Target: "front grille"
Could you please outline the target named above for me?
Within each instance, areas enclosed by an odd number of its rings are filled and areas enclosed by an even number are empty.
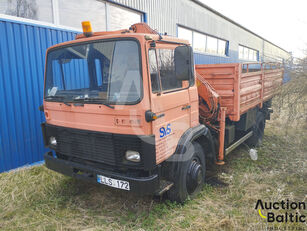
[[[99,162],[107,164],[114,165],[122,158],[122,155],[116,155],[116,152],[114,152],[114,143],[111,135],[93,134],[87,133],[83,134],[71,132],[65,130],[59,132],[57,136],[58,146],[56,151],[64,155],[70,156],[92,161]]]
[[[132,150],[140,152],[142,156],[143,148],[142,139],[135,135],[124,135],[109,133],[105,133],[90,131],[46,125],[46,137],[54,136],[57,141],[57,146],[55,150],[58,153],[66,156],[105,164],[113,166],[123,166],[143,167],[143,160],[139,163],[132,163],[125,161],[124,157],[127,150]]]
[[[58,126],[42,123],[42,130],[45,146],[54,149],[58,157],[67,160],[74,161],[80,163],[86,163],[96,165],[103,167],[110,167],[110,169],[116,169],[121,168],[121,170],[132,169],[140,169],[150,171],[156,168],[156,160],[155,135],[144,135],[140,136],[134,135],[129,135],[99,132],[70,128]],[[138,151],[141,155],[141,162],[137,163],[125,160],[125,154],[127,150]],[[48,143],[51,136],[56,137],[57,142],[56,148]]]

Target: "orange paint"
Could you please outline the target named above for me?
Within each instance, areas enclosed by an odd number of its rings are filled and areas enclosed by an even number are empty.
[[[221,109],[220,117],[219,128],[220,126],[219,135],[219,148],[218,159],[217,164],[221,164],[220,165],[224,164],[224,149],[225,131],[225,125],[226,113],[227,109],[223,107]]]
[[[241,115],[250,109],[258,105],[262,105],[263,102],[273,97],[276,90],[282,83],[283,69],[279,68],[266,70],[262,68],[257,71],[243,73],[243,65],[247,65],[247,70],[250,70],[249,65],[253,64],[230,63],[230,64],[195,65],[197,73],[203,77],[212,87],[220,97],[220,106],[227,108],[226,117],[229,117],[233,121],[239,121]],[[202,91],[202,87],[198,89]],[[204,93],[199,92],[200,95]]]
[[[219,149],[218,158],[219,164],[223,164],[224,156],[225,121],[227,117],[233,121],[239,121],[241,115],[248,111],[248,110],[257,106],[262,107],[263,103],[273,97],[277,89],[282,83],[283,69],[278,66],[276,69],[264,69],[263,64],[257,63],[249,63],[245,64],[237,63],[232,63],[228,64],[195,65],[199,78],[208,83],[210,87],[205,87],[205,83],[199,83],[198,94],[208,102],[214,102],[207,105],[210,107],[214,106],[219,103],[221,108],[219,114],[219,128],[217,128],[212,124],[216,121],[207,121],[207,125],[211,126],[219,132]],[[200,104],[200,112],[206,117],[210,116],[210,113],[205,111],[205,106]],[[261,66],[259,70],[251,72],[249,66],[257,64]],[[243,69],[246,65],[246,72],[243,74]],[[216,96],[213,95],[212,91],[216,93]],[[216,100],[210,100],[210,97]]]

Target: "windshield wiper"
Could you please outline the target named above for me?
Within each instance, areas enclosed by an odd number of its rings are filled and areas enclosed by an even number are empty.
[[[104,105],[112,109],[114,109],[114,106],[111,105],[100,100],[100,99],[89,98],[85,98],[83,99],[75,99],[72,101],[77,102],[81,102],[85,103],[87,102],[92,103],[96,103]],[[79,104],[75,105],[77,104],[75,104],[73,105],[78,106],[83,106]]]
[[[114,106],[111,105],[104,102],[99,99],[87,98],[86,99],[85,97],[84,102],[90,102],[102,104],[110,108],[114,109]]]
[[[55,101],[60,100],[59,102],[63,102],[65,105],[70,106],[72,105],[65,101],[66,97],[64,96],[58,96],[60,95],[56,96],[57,95],[54,96],[46,96],[45,99],[50,100],[51,100]]]
[[[48,100],[59,99],[65,99],[65,96],[53,95],[55,96],[47,96],[44,98]]]

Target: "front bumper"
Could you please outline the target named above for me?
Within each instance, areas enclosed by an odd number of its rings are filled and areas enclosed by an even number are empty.
[[[53,156],[52,152],[47,152],[44,156],[46,166],[50,169],[68,176],[74,177],[80,179],[99,184],[97,181],[97,175],[101,175],[112,178],[129,182],[130,186],[130,192],[136,192],[141,195],[148,194],[154,194],[159,188],[159,178],[158,174],[154,174],[150,176],[146,177],[133,177],[122,174],[100,169],[95,168],[82,164],[77,163],[70,161],[59,159]]]
[[[86,161],[90,161],[104,165],[103,164],[117,168],[124,168],[137,169],[147,171],[152,171],[157,167],[156,162],[156,158],[155,135],[133,135],[109,133],[78,129],[58,126],[42,123],[41,126],[45,146],[54,150],[55,152],[70,158],[78,158]],[[141,162],[136,163],[134,162],[126,161],[125,154],[127,150],[138,151],[141,155]],[[56,146],[50,146],[49,141],[50,137],[55,137],[57,144]]]

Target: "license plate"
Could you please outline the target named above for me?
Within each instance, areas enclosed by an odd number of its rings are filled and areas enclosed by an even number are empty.
[[[125,190],[130,190],[130,187],[129,182],[115,179],[107,177],[101,175],[97,175],[97,182],[101,184],[107,185],[108,186]]]

